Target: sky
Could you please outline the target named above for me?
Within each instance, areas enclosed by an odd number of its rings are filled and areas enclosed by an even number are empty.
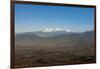
[[[76,7],[60,6],[52,6],[42,5],[38,5],[22,4],[15,4],[15,31],[16,33],[27,32],[39,31],[44,29],[47,28],[59,28],[72,31],[73,32],[83,32],[87,31],[94,30],[94,8],[88,8]]]

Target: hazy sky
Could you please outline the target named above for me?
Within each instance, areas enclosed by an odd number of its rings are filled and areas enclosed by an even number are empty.
[[[38,5],[22,4],[16,4],[15,7],[15,31],[16,33],[21,32],[26,32],[37,31],[42,30],[49,27],[50,28],[60,28],[64,29],[68,30],[66,29],[76,32],[83,32],[87,30],[93,30],[94,28],[94,8],[85,8],[73,7],[57,6],[50,6]]]

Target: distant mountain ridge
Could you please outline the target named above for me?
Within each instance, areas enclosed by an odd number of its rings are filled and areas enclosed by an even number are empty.
[[[28,35],[35,35],[39,37],[49,37],[61,35],[66,34],[70,33],[69,32],[63,31],[58,31],[46,32],[40,31],[36,31],[34,32],[30,32],[18,33],[15,35],[23,35],[21,34],[25,35],[23,34]]]
[[[37,45],[40,44],[44,43],[45,46],[45,41],[48,45],[48,43],[53,44],[57,44],[57,46],[64,44],[72,44],[80,46],[83,46],[84,44],[85,43],[90,45],[88,46],[93,46],[94,42],[94,31],[85,31],[87,32],[79,33],[67,32],[63,32],[63,34],[62,34],[59,32],[32,32],[20,33],[16,34],[15,39],[15,44],[20,45],[29,46],[33,46],[31,45],[35,46],[39,46]],[[58,34],[59,33],[61,34]]]
[[[20,35],[25,34],[26,35],[27,34],[32,35],[32,34],[37,36],[40,37],[49,37],[61,35],[68,34],[72,32],[70,30],[66,30],[61,28],[46,28],[40,31],[28,32],[19,33],[15,34],[18,35],[22,34]]]
[[[76,33],[70,32],[60,31],[50,32],[46,32],[36,31],[34,32],[30,32],[20,33],[16,34],[16,38],[19,39],[30,39],[35,38],[33,39],[39,38],[43,38],[45,37],[50,38],[51,37],[56,38],[54,37],[58,38],[65,37],[71,37],[69,38],[74,37],[80,37],[78,38],[83,37],[85,37],[83,38],[88,37],[90,39],[92,35],[93,38],[94,34],[94,31],[88,31],[81,33]],[[91,36],[90,37],[90,35],[91,35]]]

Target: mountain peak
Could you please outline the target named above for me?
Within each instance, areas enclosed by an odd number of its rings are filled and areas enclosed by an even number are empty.
[[[70,30],[65,30],[61,28],[47,28],[41,31],[44,32],[60,32],[58,31],[62,32],[60,31],[66,32],[70,32]]]

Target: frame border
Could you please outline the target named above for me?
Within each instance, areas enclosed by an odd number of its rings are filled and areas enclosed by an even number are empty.
[[[13,1],[15,0],[10,0],[10,9],[11,7],[10,12],[10,50],[11,48],[10,52],[11,56],[10,54],[10,67],[11,69],[15,69],[15,65],[14,67],[15,61],[15,4],[27,4],[38,5],[42,5],[55,6],[62,6],[75,7],[89,8],[94,8],[94,41],[95,53],[96,55],[96,5],[87,5],[75,4],[61,3],[45,2],[41,2],[31,1],[15,1],[17,0]],[[47,65],[50,66],[61,66],[59,65]],[[90,63],[81,63],[84,64],[92,64]],[[45,66],[37,66],[40,67],[47,67]],[[72,65],[78,65],[76,64],[69,64]],[[64,65],[63,63],[62,65]],[[95,63],[96,63],[96,62],[95,61]],[[79,65],[80,65],[80,64],[79,63]]]

